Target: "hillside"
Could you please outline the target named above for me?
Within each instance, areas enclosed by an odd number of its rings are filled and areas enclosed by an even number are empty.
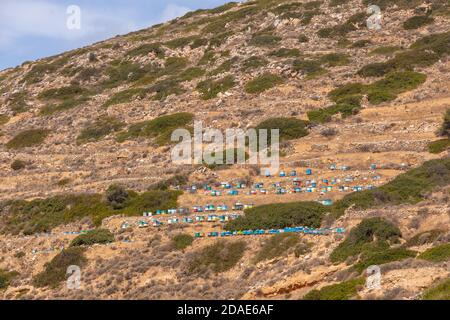
[[[20,67],[0,71],[0,245],[0,297],[7,299],[75,298],[162,299],[392,299],[449,298],[450,180],[450,3],[446,0],[435,0],[427,10],[421,0],[370,0],[382,9],[381,30],[370,30],[366,27],[368,0],[285,1],[281,0],[255,0],[192,12],[175,20],[49,58],[23,63]],[[281,169],[286,175],[260,176],[261,169],[253,165],[211,166],[176,166],[170,158],[170,133],[177,128],[191,128],[194,120],[214,129],[281,128]],[[321,235],[286,233],[274,235],[192,238],[197,233],[280,229],[300,226],[315,228],[345,228],[345,232]],[[227,206],[219,215],[236,214],[229,222],[180,222],[198,216],[193,206]],[[82,266],[82,289],[69,291],[64,284],[65,268],[72,263]],[[364,287],[366,267],[381,265],[382,289],[370,290]],[[189,215],[177,213],[180,223],[172,222],[173,215],[142,217],[143,212],[189,207]],[[244,211],[233,207],[239,202],[250,206]],[[229,182],[236,194],[230,194],[223,182]],[[154,228],[155,219],[163,225]]]

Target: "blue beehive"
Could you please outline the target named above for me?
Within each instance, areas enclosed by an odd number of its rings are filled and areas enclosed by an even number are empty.
[[[281,171],[279,174],[279,177],[286,177],[286,172],[285,171]]]
[[[293,177],[297,176],[297,172],[294,170],[293,169],[290,173],[290,176]]]
[[[268,177],[272,176],[271,175],[269,170],[266,170],[265,172],[265,176]]]
[[[238,191],[236,190],[230,190],[228,194],[230,195],[234,195],[232,196],[238,195]]]
[[[308,169],[310,168],[306,169],[306,175],[312,175],[312,169]]]
[[[377,167],[376,164],[371,164],[370,169],[372,170],[376,170]]]

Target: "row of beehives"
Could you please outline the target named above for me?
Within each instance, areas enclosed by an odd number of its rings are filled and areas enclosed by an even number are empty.
[[[198,232],[194,233],[194,238],[211,237],[222,237],[239,236],[262,235],[271,235],[283,233],[300,233],[314,235],[320,235],[341,234],[345,233],[345,228],[319,228],[297,227],[290,228],[279,229],[261,230],[263,229],[255,230],[231,231],[218,232],[214,231],[205,233],[203,232]]]

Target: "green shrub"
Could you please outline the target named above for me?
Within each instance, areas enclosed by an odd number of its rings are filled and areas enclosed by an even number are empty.
[[[152,190],[167,190],[172,186],[186,186],[189,180],[189,179],[187,175],[181,175],[179,174],[167,179],[159,182],[152,185],[147,189]]]
[[[10,95],[7,100],[9,107],[9,109],[14,113],[20,113],[28,111],[28,107],[26,99],[28,97],[28,93],[25,91],[21,91],[23,92],[18,92]]]
[[[106,200],[109,206],[116,210],[119,209],[123,209],[126,205],[127,200],[131,197],[128,191],[122,186],[117,184],[112,184],[106,191]]]
[[[373,41],[366,39],[361,39],[363,40],[359,40],[353,43],[351,47],[354,48],[362,48],[367,46],[373,43],[371,42]]]
[[[331,262],[343,262],[348,258],[359,254],[368,250],[375,251],[374,248],[381,248],[385,249],[388,248],[388,243],[396,243],[401,236],[399,228],[392,223],[382,218],[374,217],[376,218],[371,218],[365,219],[352,229],[346,239],[331,253],[330,258]]]
[[[407,240],[405,244],[403,245],[406,247],[418,246],[426,244],[432,243],[441,236],[444,232],[441,230],[432,230],[428,231],[422,232],[418,234]]]
[[[206,247],[199,251],[188,263],[188,272],[198,274],[210,269],[216,273],[224,272],[229,270],[235,266],[243,256],[246,246],[245,241],[236,241],[232,242],[224,241],[219,241],[214,244]]]
[[[124,90],[113,94],[103,105],[103,107],[107,108],[107,107],[119,104],[130,102],[135,98],[137,97],[144,98],[148,91],[148,89],[140,88],[132,88],[130,89]]]
[[[228,75],[221,79],[217,80],[208,79],[203,81],[198,84],[196,88],[201,94],[201,99],[208,100],[216,97],[219,93],[228,91],[230,89],[235,85],[234,77],[232,75]]]
[[[18,234],[22,232],[27,235],[44,232],[49,232],[55,227],[77,221],[86,217],[90,218],[95,225],[99,226],[103,219],[113,215],[117,215],[117,211],[112,208],[105,200],[104,196],[100,194],[68,194],[42,199],[37,199],[30,201],[17,200],[8,202],[6,208],[8,214],[3,214],[1,217],[2,222],[0,231],[4,234]],[[119,213],[129,216],[139,216],[145,211],[154,211],[158,209],[169,209],[177,206],[177,200],[181,192],[177,191],[170,191],[154,190],[139,194],[128,191],[130,196]]]
[[[110,79],[105,80],[101,85],[101,87],[106,88],[113,88],[127,83],[146,80],[145,83],[152,82],[158,77],[161,76],[161,69],[160,69],[152,64],[145,65],[143,66],[137,63],[129,61],[115,61],[106,69],[106,73]]]
[[[422,297],[423,300],[450,300],[450,279],[447,279],[428,289],[423,292]]]
[[[144,56],[149,54],[150,53],[154,53],[158,58],[162,58],[165,56],[165,52],[161,45],[157,43],[152,43],[148,44],[145,44],[141,45],[136,48],[129,50],[126,54],[126,55],[131,57]]]
[[[19,275],[16,271],[7,271],[3,269],[0,269],[0,290],[7,289],[13,279]]]
[[[335,7],[347,4],[350,1],[348,0],[332,0],[329,2],[329,6],[331,7]]]
[[[425,15],[423,16],[414,16],[406,20],[403,24],[403,28],[407,30],[416,29],[426,25],[431,24],[434,22],[434,19],[431,17]]]
[[[438,154],[450,148],[450,139],[448,139],[450,138],[442,139],[428,143],[428,149],[430,153],[433,153]]]
[[[204,75],[205,74],[205,70],[201,68],[197,67],[192,67],[183,71],[179,76],[179,80],[182,81],[190,81],[200,77]]]
[[[201,59],[199,60],[198,65],[208,65],[212,64],[215,60],[216,59],[215,54],[215,52],[211,50],[206,50]]]
[[[205,46],[208,44],[208,39],[204,38],[196,38],[190,45],[191,49],[195,49],[200,47]]]
[[[27,72],[23,78],[22,82],[26,82],[28,84],[33,84],[38,83],[43,80],[44,75],[49,74],[53,74],[62,67],[69,62],[70,56],[67,55],[53,60],[53,62],[41,62],[37,63],[32,67],[30,71]]]
[[[284,141],[302,138],[310,133],[306,127],[308,123],[300,119],[292,118],[270,118],[258,124],[255,128],[257,130],[264,129],[268,129],[268,136],[270,136],[270,129],[279,129],[280,141]]]
[[[450,140],[450,108],[448,108],[444,116],[443,123],[438,133],[442,136],[447,136]]]
[[[9,117],[5,114],[0,114],[0,126],[5,124],[8,123],[9,119]]]
[[[269,54],[272,56],[281,57],[296,57],[300,56],[300,52],[298,49],[280,48],[280,49],[273,51]]]
[[[362,272],[372,265],[381,265],[387,263],[396,261],[400,261],[409,258],[414,258],[417,254],[416,252],[402,248],[391,248],[387,249],[383,248],[379,250],[375,250],[371,248],[363,252],[360,261],[352,267],[358,272]]]
[[[275,45],[283,39],[281,37],[270,34],[258,34],[253,36],[251,40],[249,41],[249,45],[261,47],[266,46],[273,46]]]
[[[299,43],[305,43],[309,42],[309,38],[305,35],[300,35],[298,38]]]
[[[165,67],[160,71],[160,75],[175,75],[180,73],[187,66],[188,62],[186,58],[178,57],[170,57],[166,59],[165,63]]]
[[[300,72],[305,75],[309,77],[313,77],[324,73],[326,71],[321,67],[321,63],[317,61],[313,60],[301,59],[297,59],[292,62],[293,70],[296,71]]]
[[[328,95],[332,100],[336,102],[343,99],[351,96],[360,95],[364,93],[365,93],[365,87],[363,84],[359,83],[350,83],[345,85],[344,85],[337,88],[331,91]]]
[[[363,287],[365,281],[362,277],[350,280],[339,283],[323,287],[319,290],[313,290],[306,294],[303,299],[306,300],[348,300],[357,295],[358,290]]]
[[[423,84],[426,80],[427,76],[424,74],[408,71],[404,72],[396,72],[389,74],[383,79],[380,80],[373,83],[367,87],[368,96],[369,102],[376,104],[380,102],[388,101],[394,99],[398,94],[412,90],[416,89],[419,85]],[[380,93],[382,94],[380,97]]]
[[[355,114],[359,111],[361,98],[360,96],[352,97],[356,99],[357,104],[345,102],[338,103],[334,105],[329,107],[316,110],[308,111],[307,114],[309,120],[314,123],[324,123],[330,121],[332,116],[336,114],[341,114],[341,118],[345,118],[354,114]]]
[[[316,202],[294,202],[292,203],[272,204],[255,207],[245,211],[245,215],[227,223],[225,227],[228,230],[264,229],[292,227],[296,226],[319,227],[326,212],[326,207]]]
[[[26,162],[18,159],[14,160],[11,164],[11,168],[15,171],[17,171],[25,168],[26,166]]]
[[[186,90],[181,87],[180,84],[180,79],[176,78],[167,78],[165,79],[160,81],[151,86],[151,87],[145,90],[149,92],[150,93],[154,93],[153,100],[161,101],[167,98],[168,96],[173,95],[179,95],[185,92]]]
[[[415,43],[411,45],[411,49],[424,50],[422,51],[430,50],[432,51],[441,57],[447,54],[450,54],[450,31],[445,33],[437,33],[418,39]]]
[[[322,64],[325,64],[331,67],[337,66],[341,66],[349,64],[350,62],[348,55],[339,53],[332,53],[321,56],[318,61]]]
[[[328,38],[333,37],[344,36],[350,32],[355,31],[364,26],[366,22],[367,16],[366,12],[360,12],[362,13],[357,13],[348,18],[347,21],[339,25],[333,27],[329,27],[323,28],[318,31],[318,36],[322,38]]]
[[[198,39],[198,36],[188,36],[186,37],[176,38],[172,40],[165,43],[166,46],[172,49],[175,49],[184,47],[188,45],[193,42],[193,41]]]
[[[77,143],[80,144],[90,142],[95,142],[100,140],[106,136],[110,134],[118,131],[124,127],[124,123],[114,117],[108,116],[98,118],[95,122],[89,124],[82,130],[77,138]]]
[[[450,180],[450,159],[444,159],[427,160],[422,166],[411,170],[396,177],[395,179],[380,187],[375,189],[352,193],[345,196],[334,204],[332,208],[333,215],[337,217],[343,214],[347,208],[353,205],[356,209],[364,210],[379,205],[396,205],[404,203],[416,203],[424,199],[424,193],[428,192],[439,186],[446,186]]]
[[[254,94],[260,93],[276,86],[282,83],[283,83],[283,79],[277,75],[269,73],[265,73],[261,75],[248,82],[245,86],[245,90],[247,93]]]
[[[117,139],[120,143],[126,140],[140,138],[138,137],[154,139],[158,145],[162,145],[170,143],[171,135],[174,130],[182,128],[189,129],[192,125],[194,115],[189,113],[176,113],[171,115],[165,115],[154,119],[133,124],[129,127],[127,131],[118,134]]]
[[[90,246],[94,244],[105,244],[110,243],[115,241],[114,236],[109,230],[105,229],[94,229],[96,230],[91,230],[84,234],[79,235],[74,239],[72,241],[70,245],[71,247],[82,246]]]
[[[420,259],[427,260],[433,262],[441,262],[446,261],[450,259],[450,243],[445,244],[435,247],[431,248],[422,253],[417,257]]]
[[[286,233],[282,234],[275,235],[271,237],[263,244],[261,248],[257,253],[254,260],[255,263],[266,260],[272,259],[280,256],[284,254],[288,251],[295,248],[294,247],[301,241],[297,234],[291,233]]]
[[[401,48],[397,46],[382,46],[372,50],[370,54],[375,55],[389,55],[401,50]]]
[[[269,62],[263,58],[255,56],[250,56],[252,57],[248,58],[242,62],[242,71],[245,72],[249,70],[256,69],[260,67],[264,66]]]
[[[376,5],[380,7],[383,11],[384,10],[391,7],[396,7],[398,11],[399,10],[404,9],[411,9],[415,8],[424,2],[421,0],[363,0],[363,4],[366,6],[372,5]]]
[[[237,57],[233,57],[233,58],[227,60],[220,65],[216,68],[208,73],[211,76],[217,75],[223,73],[230,71],[232,67],[236,64],[238,59]]]
[[[5,145],[9,149],[19,149],[27,147],[31,147],[36,146],[42,144],[50,132],[50,130],[44,129],[32,129],[23,131],[18,134]]]
[[[194,240],[194,239],[191,235],[187,234],[178,234],[172,238],[172,243],[175,249],[179,250],[183,250],[190,246]]]
[[[66,274],[68,266],[74,265],[82,267],[87,263],[87,260],[84,255],[85,248],[73,247],[62,251],[51,260],[45,267],[44,271],[35,276],[33,280],[33,285],[36,287],[47,287],[56,288],[60,283],[66,279]]]

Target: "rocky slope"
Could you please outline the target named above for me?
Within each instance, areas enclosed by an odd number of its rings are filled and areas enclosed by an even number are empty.
[[[365,274],[355,266],[365,259],[363,251],[344,259],[333,260],[332,254],[361,222],[374,217],[381,217],[398,228],[401,234],[395,242],[378,243],[377,236],[369,241],[373,246],[389,244],[391,250],[407,248],[399,260],[372,258],[382,266],[382,289],[369,290],[359,283],[351,287],[346,298],[379,299],[413,299],[422,297],[425,291],[449,277],[448,244],[450,227],[448,145],[444,117],[450,105],[450,25],[448,1],[433,1],[430,7],[419,1],[371,1],[382,8],[381,30],[369,30],[366,25],[368,2],[359,0],[301,1],[259,0],[228,4],[215,9],[192,12],[176,20],[59,55],[0,72],[0,153],[1,247],[0,274],[10,286],[0,291],[4,298],[145,298],[156,299],[179,298],[268,298],[297,299],[328,286],[360,279]],[[228,181],[264,182],[265,186],[284,180],[278,177],[259,177],[255,166],[243,165],[221,168],[207,168],[200,166],[176,166],[171,160],[166,134],[173,128],[172,120],[188,128],[194,118],[213,128],[251,128],[274,118],[295,118],[305,121],[307,134],[283,140],[281,166],[287,172],[297,170],[303,180],[305,168],[312,168],[315,180],[352,177],[351,185],[380,187],[394,181],[397,176],[434,159],[432,172],[428,170],[420,195],[407,198],[404,193],[412,192],[405,183],[400,190],[385,189],[402,200],[385,199],[379,196],[369,205],[346,206],[339,215],[333,212],[319,222],[324,227],[346,227],[346,234],[325,236],[299,235],[281,255],[255,261],[255,253],[267,246],[269,236],[228,239],[216,258],[233,261],[235,249],[238,260],[226,270],[216,270],[211,264],[197,273],[190,269],[196,259],[209,260],[201,253],[208,245],[217,246],[216,238],[197,239],[182,251],[173,248],[173,236],[223,230],[220,223],[121,229],[124,220],[132,225],[141,219],[143,209],[155,210],[159,202],[145,198],[126,208],[103,208],[102,196],[110,185],[117,184],[136,192],[144,192],[157,183],[174,177],[183,177],[182,186]],[[107,228],[116,236],[114,244],[85,246],[82,289],[69,291],[61,282],[56,288],[38,285],[35,280],[63,246],[67,247],[76,236],[65,232],[95,227]],[[237,201],[259,205],[332,199],[336,203],[353,190],[278,195],[271,188],[268,195],[250,195],[247,187],[237,196],[212,197],[209,192],[183,193],[176,198],[180,207],[209,204],[233,206]],[[59,202],[53,199],[75,194],[90,195],[79,211],[77,200]],[[420,259],[421,252],[443,246],[443,259]],[[413,244],[407,242],[418,235],[437,230],[438,236]],[[245,242],[245,250],[226,247],[239,240]],[[349,171],[331,170],[330,164],[349,167]],[[421,187],[423,181],[410,180],[410,184]],[[431,147],[440,140],[438,151]],[[19,202],[46,199],[42,202]]]

